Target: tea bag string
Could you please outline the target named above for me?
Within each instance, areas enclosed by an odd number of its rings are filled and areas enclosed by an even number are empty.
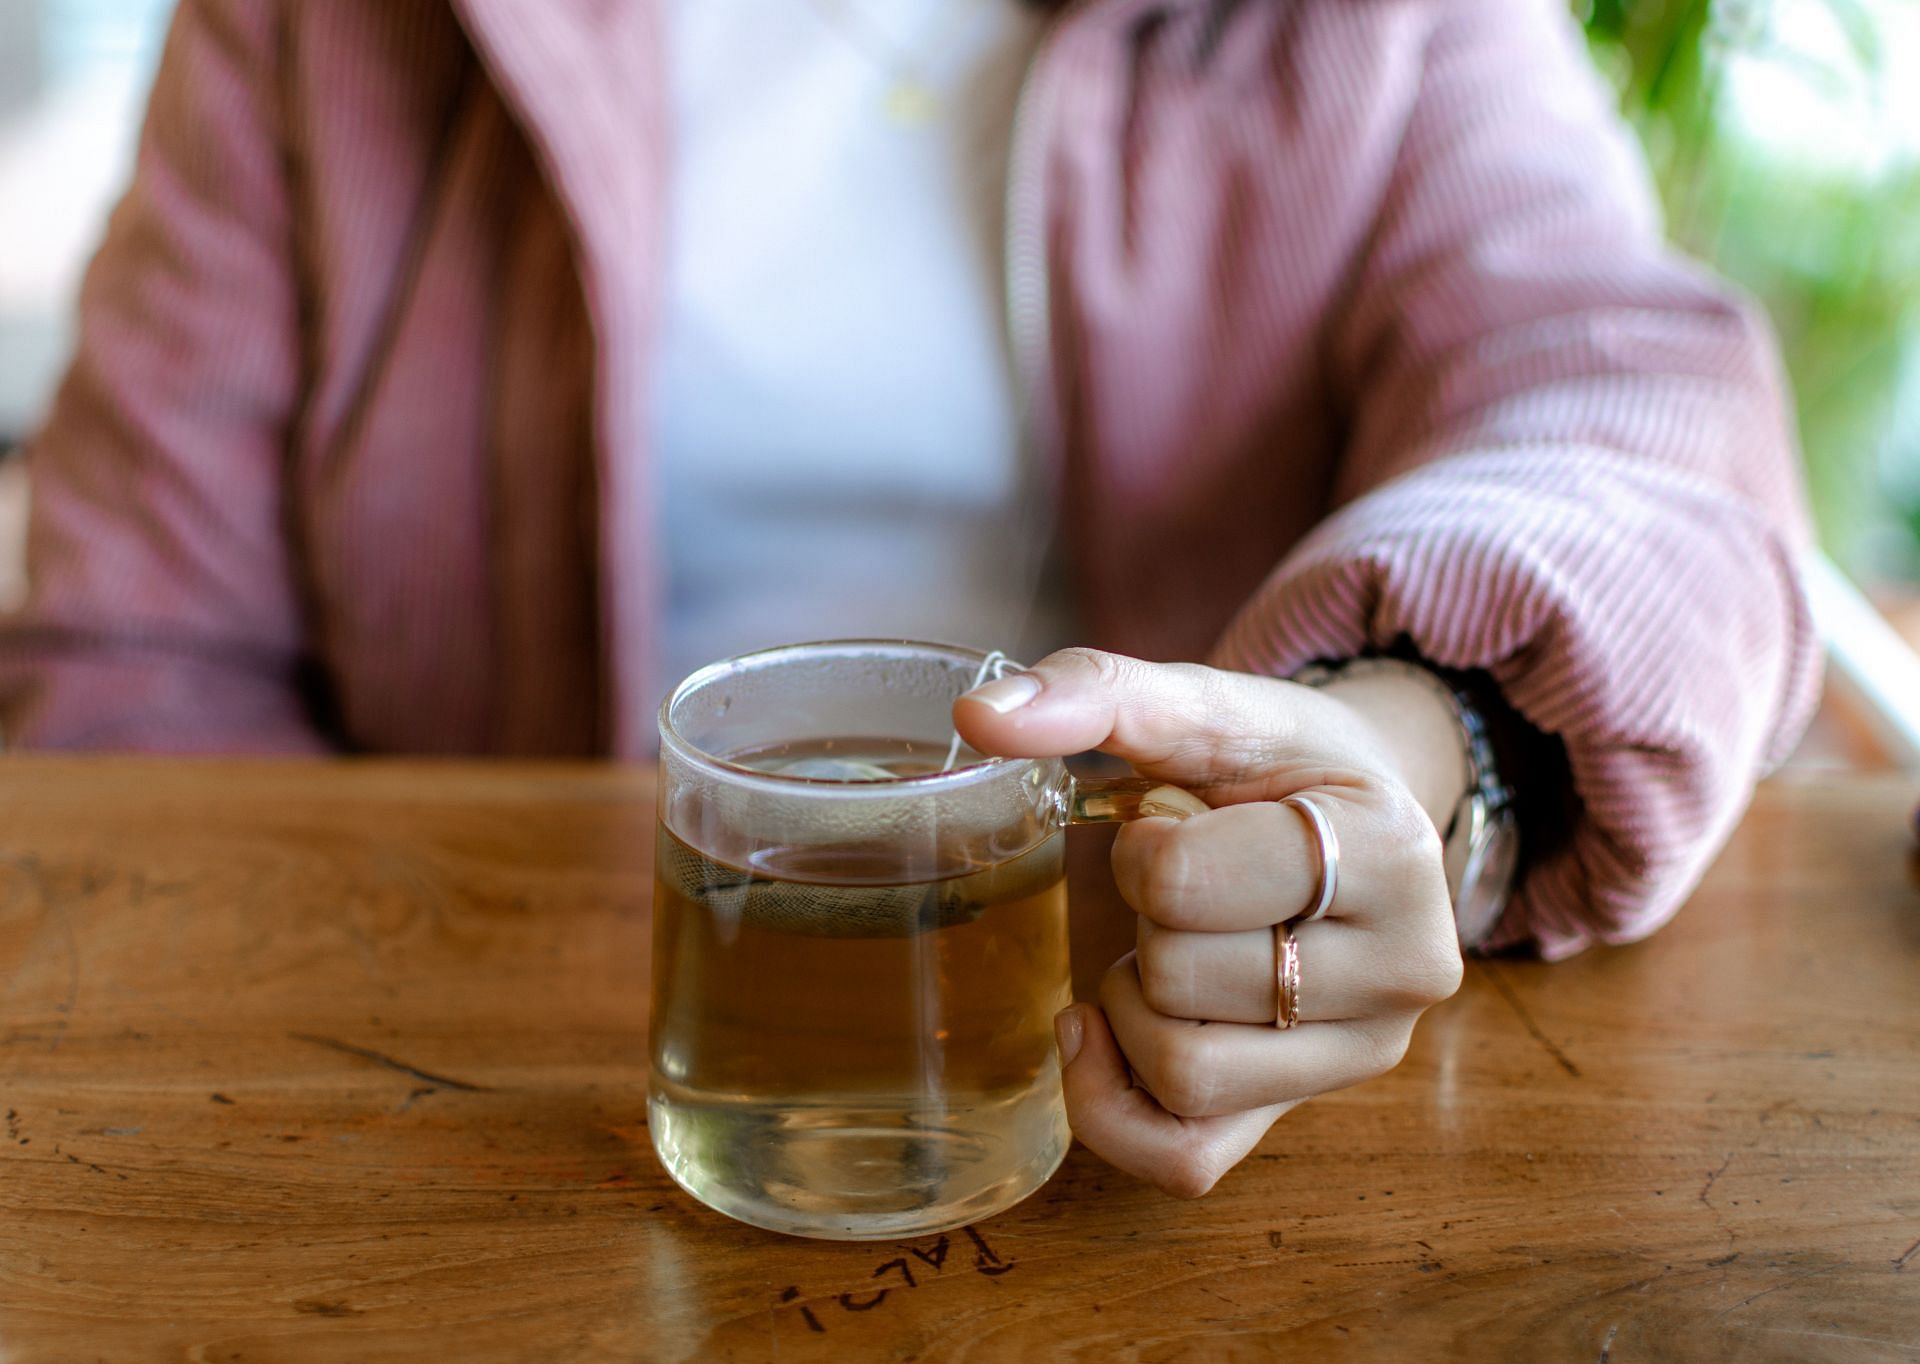
[[[966,690],[970,691],[982,685],[989,680],[1000,680],[1010,671],[1017,671],[1021,666],[1013,661],[1002,651],[996,649],[987,654]],[[948,772],[953,770],[962,740],[956,729],[941,771]]]

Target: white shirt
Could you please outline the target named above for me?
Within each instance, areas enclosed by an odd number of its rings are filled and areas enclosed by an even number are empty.
[[[1050,526],[1036,471],[1025,466],[1002,306],[1002,208],[1013,113],[1041,19],[1009,0],[743,0],[741,0],[679,0],[668,12],[675,137],[667,279],[653,409],[669,587],[663,682],[709,661],[768,644],[851,635],[911,636],[1006,650],[1024,658],[1065,642],[1069,627],[1052,582],[1040,590]],[[925,86],[939,102],[932,117],[908,123],[888,112],[905,76]]]

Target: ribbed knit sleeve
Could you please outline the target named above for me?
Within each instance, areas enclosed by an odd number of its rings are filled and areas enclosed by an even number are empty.
[[[1386,197],[1329,340],[1330,368],[1347,401],[1352,431],[1336,490],[1340,509],[1288,557],[1229,628],[1215,657],[1222,665],[1279,673],[1408,641],[1433,664],[1488,673],[1523,720],[1564,744],[1578,811],[1572,837],[1534,857],[1490,945],[1533,940],[1548,958],[1646,935],[1675,913],[1746,806],[1755,780],[1790,748],[1816,700],[1819,656],[1795,570],[1805,537],[1796,452],[1770,335],[1754,309],[1663,247],[1646,178],[1557,0],[1454,0],[1433,5],[1423,73]],[[1554,793],[1519,791],[1523,825]]]
[[[184,0],[174,21],[141,140],[134,183],[83,286],[79,350],[46,427],[30,444],[29,601],[0,631],[0,733],[14,746],[305,752],[325,747],[304,713],[294,682],[302,647],[283,488],[286,434],[299,389],[299,303],[293,270],[284,142],[275,92],[277,4],[240,0]]]

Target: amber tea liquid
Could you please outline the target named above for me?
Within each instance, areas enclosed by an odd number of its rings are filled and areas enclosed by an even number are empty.
[[[699,1200],[742,1221],[798,1234],[843,1238],[888,1238],[951,1228],[1006,1206],[1045,1182],[1069,1145],[1051,1019],[1070,999],[1062,834],[1035,828],[1012,857],[989,847],[946,851],[937,859],[950,874],[924,880],[902,875],[924,860],[880,839],[806,848],[767,848],[745,869],[707,857],[662,825],[657,848],[650,1120],[656,1145],[674,1178]],[[897,774],[929,770],[939,762],[904,745],[839,741],[757,757],[768,767],[827,754]]]

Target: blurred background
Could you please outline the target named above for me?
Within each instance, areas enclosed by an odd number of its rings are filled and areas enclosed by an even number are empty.
[[[20,462],[7,454],[35,425],[63,368],[72,340],[72,312],[81,274],[130,169],[139,120],[173,0],[0,0],[0,611],[21,593],[25,487]]]
[[[1826,552],[1909,640],[1920,640],[1920,0],[1572,0],[1595,56],[1646,147],[1677,241],[1757,294],[1778,326],[1798,399],[1809,484]],[[172,0],[0,0],[0,307],[0,449],[17,443],[34,425],[71,345],[71,308],[80,275],[130,163],[134,134]],[[0,455],[0,606],[18,587],[19,464]]]

